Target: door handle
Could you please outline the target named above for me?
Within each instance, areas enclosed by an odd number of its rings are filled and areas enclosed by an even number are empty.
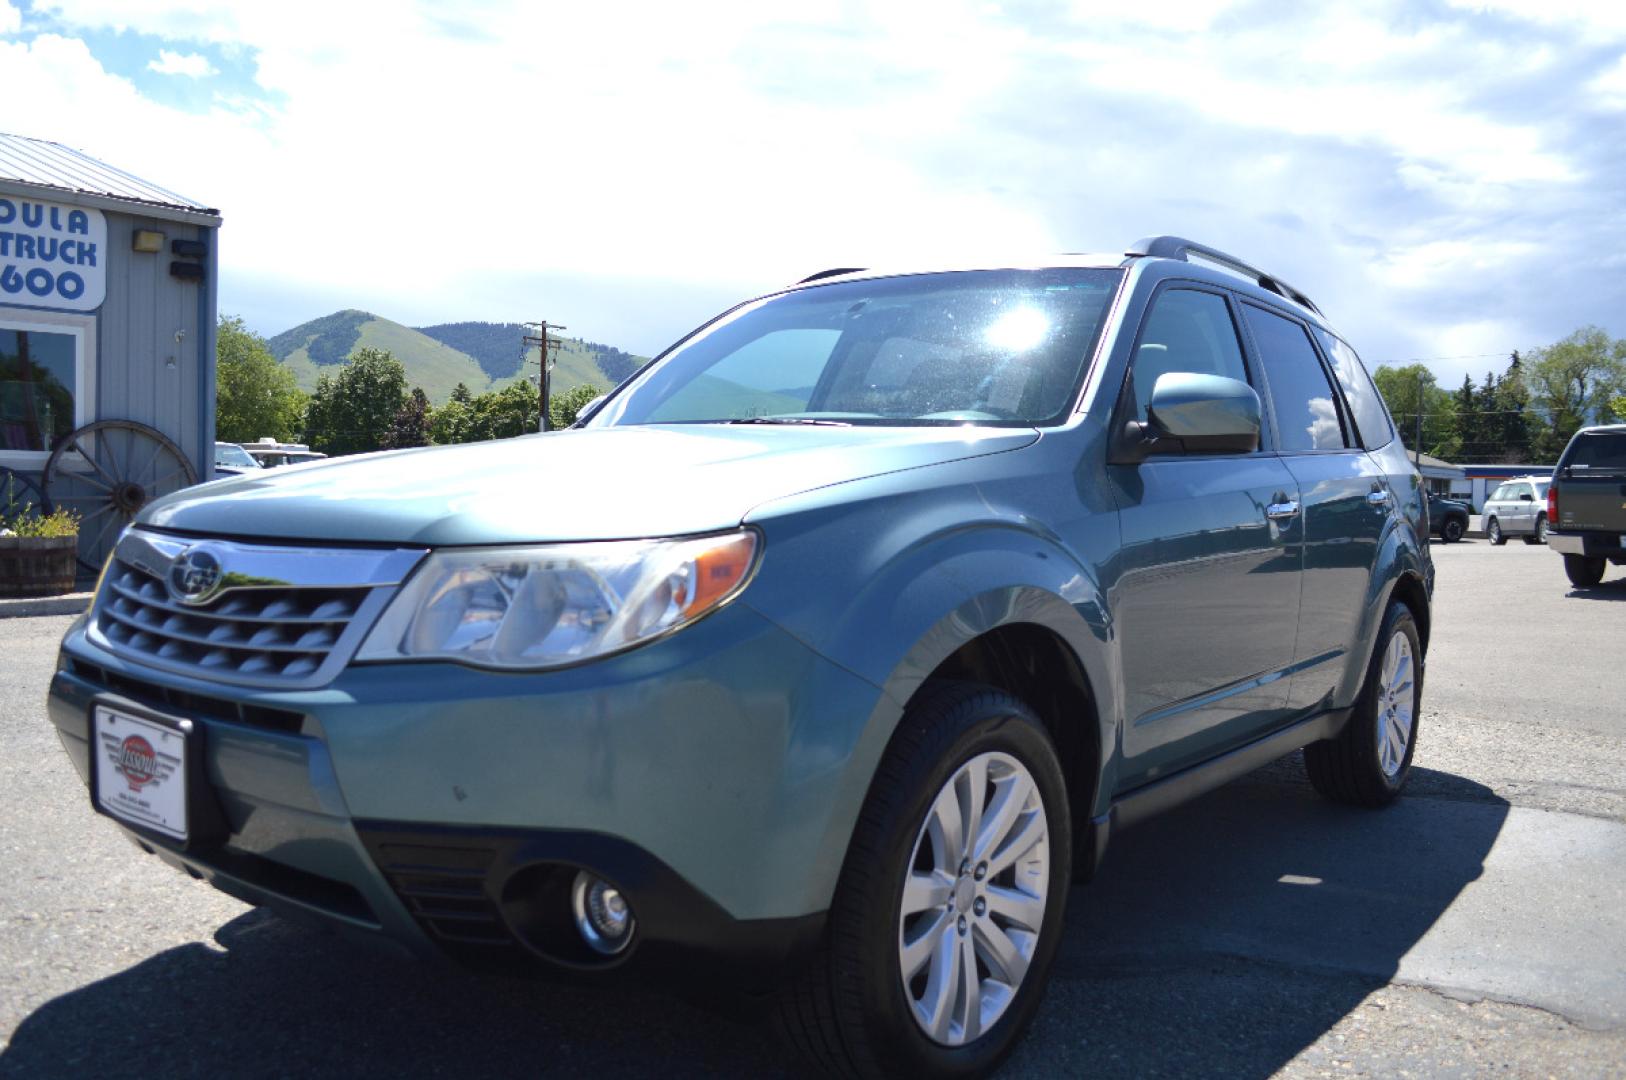
[[[1373,490],[1367,496],[1367,500],[1370,505],[1377,507],[1386,506],[1390,500],[1390,496],[1388,492],[1384,490]]]
[[[1296,500],[1288,501],[1269,504],[1266,508],[1266,517],[1272,520],[1283,520],[1292,518],[1299,513],[1299,504]]]

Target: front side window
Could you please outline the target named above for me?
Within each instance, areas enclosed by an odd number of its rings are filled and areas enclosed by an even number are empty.
[[[723,317],[646,369],[587,422],[588,428],[663,423],[809,423],[1027,426],[1059,423],[1068,416],[1108,305],[1123,276],[1120,270],[1058,268],[923,274],[821,285],[765,298]]]
[[[59,439],[75,430],[77,407],[82,390],[79,379],[82,338],[79,333],[56,331],[44,325],[0,320],[0,451],[49,453]]]
[[[1143,324],[1130,374],[1135,419],[1146,421],[1148,407],[1156,381],[1162,374],[1189,373],[1223,376],[1245,382],[1249,381],[1238,337],[1226,300],[1219,294],[1199,290],[1175,288],[1160,293]]]
[[[1256,343],[1270,393],[1280,449],[1287,452],[1343,449],[1346,445],[1335,393],[1303,325],[1252,304],[1243,304],[1245,316]]]

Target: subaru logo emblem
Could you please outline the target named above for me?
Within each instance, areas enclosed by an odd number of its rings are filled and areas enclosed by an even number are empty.
[[[204,603],[213,597],[221,584],[222,570],[219,558],[210,550],[201,546],[194,546],[183,551],[171,564],[168,576],[168,588],[173,597],[184,604],[195,605]]]

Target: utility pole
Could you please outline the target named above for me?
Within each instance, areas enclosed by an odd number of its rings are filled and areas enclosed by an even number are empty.
[[[1414,443],[1414,469],[1420,469],[1420,451],[1422,432],[1423,408],[1423,380],[1422,371],[1419,369],[1417,379],[1417,398]]]
[[[557,350],[561,343],[558,339],[550,339],[548,331],[568,329],[560,325],[550,325],[546,320],[538,322],[526,322],[524,326],[534,328],[537,334],[524,336],[522,340],[526,347],[533,345],[538,346],[539,375],[538,379],[539,397],[539,432],[549,431],[549,398],[548,377],[551,366],[550,361],[550,353]]]

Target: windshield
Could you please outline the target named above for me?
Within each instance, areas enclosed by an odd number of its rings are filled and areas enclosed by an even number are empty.
[[[590,427],[664,423],[771,423],[920,425],[969,423],[1014,426],[1059,423],[1068,413],[1106,308],[1122,276],[1117,269],[1049,269],[942,273],[829,284],[775,296],[741,307],[680,345],[614,397],[586,424]]]
[[[216,444],[214,458],[215,465],[249,468],[256,468],[259,464],[240,445],[232,444]]]

